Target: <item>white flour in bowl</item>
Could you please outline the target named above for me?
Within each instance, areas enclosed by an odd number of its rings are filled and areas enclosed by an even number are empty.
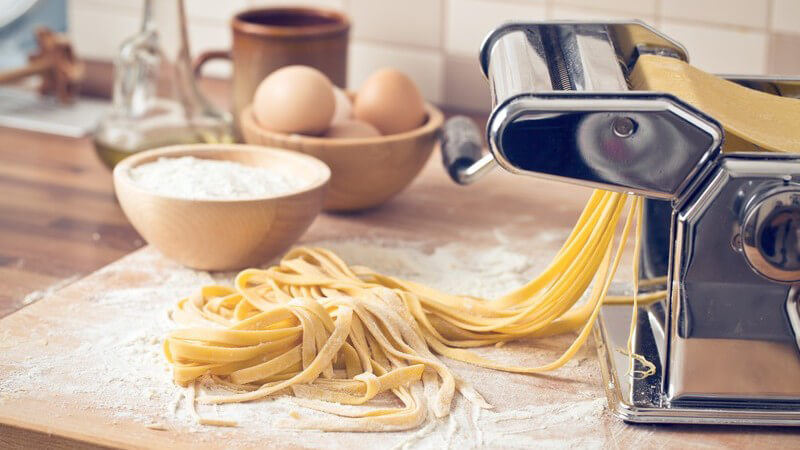
[[[302,187],[302,180],[292,177],[288,177],[267,168],[250,166],[231,161],[212,160],[186,156],[175,158],[160,158],[155,161],[139,165],[130,170],[131,179],[142,188],[162,195],[197,200],[217,200],[244,199],[278,195],[289,192]]]

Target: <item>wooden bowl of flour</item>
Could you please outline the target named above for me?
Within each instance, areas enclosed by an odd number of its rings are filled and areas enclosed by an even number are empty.
[[[122,209],[134,227],[148,243],[152,244],[167,256],[191,268],[206,270],[232,270],[263,264],[285,251],[306,231],[321,210],[331,172],[326,164],[310,156],[281,149],[233,144],[198,144],[164,147],[133,155],[118,163],[113,173],[115,191]],[[167,163],[181,157],[198,167],[192,176],[201,175],[196,196],[186,183],[187,173],[156,172],[153,165],[141,166],[150,163]],[[210,196],[208,182],[223,184],[209,186],[221,192],[236,191],[228,197]],[[268,175],[281,183],[270,193],[270,185],[262,180]],[[207,164],[205,160],[237,162],[233,165]],[[251,181],[250,185],[238,186],[242,180]],[[249,187],[255,183],[260,183],[261,190]],[[163,180],[157,178],[163,173]]]

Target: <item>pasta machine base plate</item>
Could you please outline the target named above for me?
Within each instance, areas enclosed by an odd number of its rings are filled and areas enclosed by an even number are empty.
[[[643,379],[634,379],[628,374],[629,358],[625,352],[632,313],[630,305],[604,305],[594,329],[604,386],[607,395],[609,408],[616,416],[629,423],[658,424],[692,424],[800,426],[800,410],[796,403],[776,404],[760,404],[744,402],[722,404],[714,401],[695,402],[691,405],[674,405],[669,402],[662,388],[665,348],[659,348],[665,340],[663,336],[665,304],[661,301],[639,307],[634,350],[656,365],[656,374]]]

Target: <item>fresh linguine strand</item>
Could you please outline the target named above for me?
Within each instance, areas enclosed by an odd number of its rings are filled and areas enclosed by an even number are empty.
[[[634,378],[642,379],[654,374],[656,370],[655,365],[646,359],[641,355],[634,352],[634,345],[636,326],[638,319],[638,307],[640,302],[639,289],[641,284],[639,277],[639,269],[641,245],[641,236],[643,217],[643,198],[638,197],[634,200],[637,204],[636,211],[636,220],[638,225],[636,231],[636,237],[634,245],[633,260],[633,279],[632,314],[630,328],[627,343],[626,353],[629,357],[629,365],[628,374]],[[644,366],[645,370],[635,370],[635,361],[637,361]]]
[[[278,265],[265,269],[247,269],[238,274],[232,287],[206,286],[193,296],[179,301],[172,318],[185,327],[171,332],[164,341],[164,353],[173,367],[174,380],[195,390],[201,376],[230,391],[227,395],[202,395],[196,402],[213,404],[252,401],[289,391],[297,404],[336,416],[337,420],[319,420],[295,414],[281,423],[289,427],[345,431],[382,431],[410,429],[421,424],[430,412],[438,418],[447,415],[456,390],[479,408],[491,408],[467,381],[457,378],[437,355],[475,365],[515,373],[540,373],[557,369],[569,361],[587,340],[603,302],[630,303],[628,298],[606,296],[619,264],[631,229],[635,226],[633,319],[631,331],[633,335],[637,304],[663,298],[663,291],[639,296],[638,257],[641,237],[642,199],[621,193],[594,191],[576,225],[550,265],[531,282],[495,301],[449,294],[419,284],[385,275],[360,266],[349,266],[328,249],[303,247],[292,249]],[[468,349],[526,338],[540,338],[577,330],[577,338],[555,361],[536,367],[518,367],[491,361]],[[367,406],[373,398],[391,392],[401,405],[377,408]],[[632,376],[647,376],[647,371],[634,371],[633,360],[647,361],[632,352],[632,335],[628,345]],[[614,240],[624,209],[630,205],[616,246]],[[233,425],[226,421],[197,417],[202,424]],[[577,304],[591,285],[588,301]]]

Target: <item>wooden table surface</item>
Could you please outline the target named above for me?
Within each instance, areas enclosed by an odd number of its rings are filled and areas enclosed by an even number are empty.
[[[143,245],[141,239],[130,226],[119,208],[113,195],[110,172],[96,159],[89,139],[70,139],[0,128],[0,285],[5,287],[0,293],[0,317],[24,306],[26,295],[33,291],[46,289],[64,279],[75,279],[111,262]],[[459,191],[457,205],[451,203],[453,187],[445,178],[437,161],[433,160],[409,192],[377,211],[365,214],[328,216],[316,227],[319,238],[346,225],[360,232],[387,226],[385,217],[392,217],[392,228],[411,230],[409,224],[423,219],[429,228],[448,226],[439,230],[425,229],[430,233],[468,234],[475,229],[489,229],[499,220],[504,223],[515,221],[514,226],[521,233],[530,233],[537,229],[548,230],[573,220],[588,191],[563,187],[541,181],[514,179],[512,183],[503,181],[511,175],[499,173],[492,177],[498,182],[473,186]],[[604,422],[621,434],[614,433],[607,446],[632,447],[638,442],[647,442],[646,446],[683,448],[690,444],[714,447],[757,447],[761,444],[787,447],[792,442],[800,443],[797,429],[670,426],[629,427],[609,416]],[[58,440],[57,436],[26,431],[19,428],[14,441],[52,448],[72,448],[78,442]],[[507,216],[493,216],[486,206],[502,204]],[[9,429],[0,427],[0,448],[4,448]],[[18,318],[34,314],[37,306],[13,316]],[[465,215],[470,219],[455,226],[453,217]],[[425,210],[419,208],[420,201],[430,206]],[[626,440],[625,436],[637,436],[635,441]],[[531,214],[532,211],[546,211],[546,214]],[[548,382],[547,377],[535,381]]]
[[[46,290],[64,280],[74,280],[125,255],[143,245],[141,238],[126,220],[114,197],[110,171],[100,163],[89,138],[75,139],[5,128],[0,128],[0,287],[0,318],[24,306],[26,295],[30,300],[41,295],[28,296],[34,291]]]
[[[0,287],[0,319],[33,300],[39,299],[49,290],[55,290],[145,245],[143,241],[124,216],[114,196],[111,173],[97,158],[90,137],[77,139],[0,127]],[[112,68],[109,62],[87,61],[87,77],[80,92],[107,99],[111,95]],[[230,85],[225,79],[201,78],[198,86],[213,103],[223,110],[230,110]]]

